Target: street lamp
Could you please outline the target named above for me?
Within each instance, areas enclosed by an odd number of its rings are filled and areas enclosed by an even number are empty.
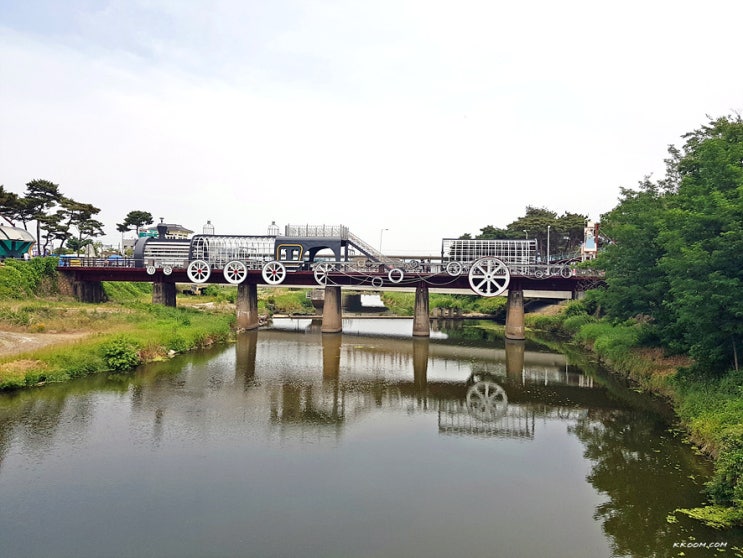
[[[382,246],[383,232],[389,230],[388,228],[384,228],[380,230],[380,234],[379,249],[380,255],[382,252]]]
[[[550,269],[550,233],[551,225],[548,225],[547,230],[547,255],[546,253],[547,261],[547,274],[549,277]]]
[[[523,230],[522,233],[523,231],[525,235],[525,239],[529,240],[528,239],[528,230]]]

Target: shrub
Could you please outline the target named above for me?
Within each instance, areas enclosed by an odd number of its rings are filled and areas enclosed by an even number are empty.
[[[110,370],[119,371],[125,371],[133,369],[141,363],[138,344],[131,340],[125,336],[119,336],[110,341],[103,346],[103,356],[106,364]]]

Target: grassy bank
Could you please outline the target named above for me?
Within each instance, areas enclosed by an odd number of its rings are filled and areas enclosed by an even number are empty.
[[[55,258],[36,258],[30,261],[8,261],[0,267],[0,329],[6,346],[13,343],[29,349],[20,353],[17,347],[6,350],[0,358],[0,389],[14,389],[61,381],[99,372],[128,370],[140,364],[169,357],[174,354],[228,341],[232,336],[234,311],[218,305],[220,292],[210,298],[200,297],[200,302],[214,302],[209,310],[189,308],[169,308],[150,304],[152,289],[150,284],[124,283],[103,283],[109,301],[103,304],[82,304],[59,294]]]
[[[668,356],[660,349],[649,345],[652,337],[647,324],[635,321],[613,323],[590,316],[581,303],[574,302],[567,305],[561,313],[553,315],[527,315],[527,327],[571,338],[592,351],[611,369],[626,376],[644,390],[658,394],[670,400],[683,427],[689,434],[690,440],[714,459],[715,467],[713,478],[706,486],[710,505],[700,508],[679,511],[719,528],[743,525],[743,374],[733,371],[723,372],[713,378],[694,372],[693,362],[682,356]]]
[[[12,389],[33,386],[47,382],[59,382],[86,375],[106,371],[125,371],[143,363],[165,358],[174,354],[208,346],[230,340],[234,317],[233,313],[204,311],[185,308],[169,308],[136,302],[126,304],[111,302],[93,307],[66,300],[51,300],[47,299],[16,304],[0,300],[0,327],[6,332],[46,334],[59,340],[53,344],[24,353],[0,357],[0,389]]]

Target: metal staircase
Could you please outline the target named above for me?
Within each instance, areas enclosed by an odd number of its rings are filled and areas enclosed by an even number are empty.
[[[389,265],[395,267],[402,265],[402,261],[398,259],[388,257],[375,248],[358,237],[349,231],[347,231],[347,239],[348,243],[374,262]]]

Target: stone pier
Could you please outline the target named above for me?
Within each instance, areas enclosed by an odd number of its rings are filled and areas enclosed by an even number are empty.
[[[507,312],[506,316],[505,335],[506,339],[517,340],[525,340],[523,290],[520,288],[511,287],[508,292]]]
[[[247,283],[240,283],[237,287],[236,310],[236,326],[239,331],[247,331],[257,329],[259,325],[257,288],[257,284]]]
[[[325,286],[323,309],[321,333],[338,333],[342,331],[342,295],[340,286]]]
[[[152,303],[155,304],[160,304],[169,307],[176,307],[176,287],[175,283],[169,282],[156,281],[153,282]]]
[[[71,285],[73,295],[79,302],[96,303],[104,302],[107,300],[101,281],[92,281],[72,280]]]
[[[413,328],[413,337],[430,337],[430,327],[429,302],[429,290],[427,285],[423,284],[419,284],[416,288]]]

